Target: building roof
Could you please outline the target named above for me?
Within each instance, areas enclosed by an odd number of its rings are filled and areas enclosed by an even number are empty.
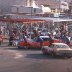
[[[57,0],[36,0],[36,3],[39,5],[47,5],[51,8],[59,8],[60,6],[60,0],[55,1]],[[69,3],[71,0],[65,0],[65,1]],[[62,0],[62,1],[63,1],[63,0]]]
[[[51,18],[47,17],[44,17],[40,18],[35,18],[33,19],[38,19],[47,21],[58,22],[63,22],[72,21],[72,19],[64,18]]]
[[[52,0],[36,0],[36,4],[41,5],[47,5],[51,8],[59,8],[59,2],[56,2]]]
[[[26,5],[26,1],[28,0],[6,0],[8,1],[4,0],[0,0],[0,10],[1,8],[3,12],[11,12],[11,6],[14,5]],[[41,4],[46,5],[50,5],[51,8],[56,7],[58,7],[60,5],[55,2],[54,1],[56,0],[35,0],[36,2],[36,4],[41,5]],[[70,2],[72,0],[67,0],[65,1]]]

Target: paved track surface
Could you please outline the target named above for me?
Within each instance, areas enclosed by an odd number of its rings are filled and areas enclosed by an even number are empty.
[[[8,47],[6,43],[1,46],[0,47],[0,72],[72,72],[72,58],[68,59],[59,58],[55,58],[47,55],[43,55],[41,51],[42,50],[37,50],[33,49],[27,50],[26,49],[18,50],[17,47]]]

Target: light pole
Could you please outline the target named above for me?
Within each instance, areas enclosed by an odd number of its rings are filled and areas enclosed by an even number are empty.
[[[32,6],[31,8],[31,19],[32,17]]]

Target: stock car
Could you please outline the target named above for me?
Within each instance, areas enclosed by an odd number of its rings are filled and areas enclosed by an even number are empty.
[[[17,45],[19,49],[25,48],[29,49],[30,48],[39,48],[40,45],[41,44],[33,40],[28,38],[28,40],[27,38],[25,42],[22,38],[18,43],[18,45]]]
[[[25,42],[23,39],[20,39],[19,43],[18,41],[18,48],[40,48],[40,43],[38,41],[37,43],[35,39],[31,39],[27,38]],[[50,44],[49,40],[48,42],[49,37],[47,36],[43,37],[45,36],[41,36],[41,37],[43,40],[43,46],[49,46]]]
[[[32,39],[26,38],[26,41],[25,41],[22,39],[21,38],[18,42],[18,45],[17,45],[19,49],[22,48],[40,48],[40,43],[35,40],[36,39]],[[40,36],[43,40],[43,44],[41,45],[46,46],[50,46],[51,42],[50,44],[50,40],[49,36]],[[57,39],[52,39],[53,44],[54,43],[61,42],[61,40]]]
[[[47,46],[43,46],[42,49],[43,54],[46,54],[54,56],[58,56],[71,58],[72,56],[72,50],[67,44],[63,43],[51,43],[53,44],[49,47]]]

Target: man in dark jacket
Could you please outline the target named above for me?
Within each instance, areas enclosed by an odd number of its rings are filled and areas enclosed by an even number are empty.
[[[13,45],[13,41],[14,39],[13,35],[10,35],[9,40],[9,46],[12,46]]]
[[[42,48],[43,43],[43,39],[39,36],[37,38],[37,42],[41,43],[40,44],[40,48]]]

